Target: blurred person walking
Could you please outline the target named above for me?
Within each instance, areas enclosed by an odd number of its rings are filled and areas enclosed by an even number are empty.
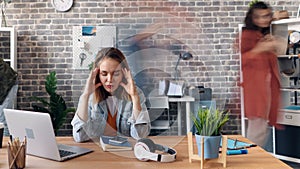
[[[272,19],[272,8],[262,1],[252,1],[245,18],[245,26],[243,29],[240,41],[241,45],[241,52],[242,76],[243,80],[241,84],[244,94],[244,105],[245,115],[248,119],[248,125],[246,137],[255,143],[260,146],[264,146],[268,135],[268,124],[279,128],[279,126],[276,122],[279,109],[280,93],[280,81],[278,64],[276,52],[276,46],[279,44],[277,39],[270,34],[270,27]]]

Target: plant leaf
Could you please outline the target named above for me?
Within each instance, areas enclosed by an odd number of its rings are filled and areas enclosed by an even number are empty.
[[[55,133],[57,134],[57,132],[60,128],[65,122],[67,114],[70,112],[76,112],[76,108],[67,108],[65,101],[62,96],[56,93],[57,87],[57,82],[56,73],[54,70],[52,73],[51,71],[47,77],[46,75],[46,79],[45,86],[47,92],[50,97],[48,102],[46,99],[45,99],[33,96],[31,98],[39,102],[41,102],[44,107],[36,105],[32,106],[35,111],[49,113],[51,117],[52,122]]]
[[[228,113],[225,113],[217,109],[216,110],[208,109],[204,109],[200,108],[195,116],[192,112],[192,114],[191,118],[196,128],[197,132],[199,135],[208,136],[219,135],[221,127],[229,120]]]
[[[51,95],[56,93],[57,86],[57,82],[56,73],[54,70],[53,72],[49,72],[51,73],[46,77],[45,87],[48,94]]]
[[[32,98],[33,99],[40,102],[45,106],[50,106],[50,102],[49,104],[45,99],[34,96],[30,98]]]

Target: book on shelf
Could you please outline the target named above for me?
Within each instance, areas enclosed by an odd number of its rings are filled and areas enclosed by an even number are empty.
[[[284,109],[293,110],[300,110],[300,105],[291,105],[284,107]]]
[[[133,149],[133,148],[130,142],[129,142],[127,138],[118,136],[100,136],[100,144],[104,152],[105,151],[128,151]]]

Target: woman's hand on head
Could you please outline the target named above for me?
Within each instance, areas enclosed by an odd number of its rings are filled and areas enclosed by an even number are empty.
[[[95,69],[91,71],[88,78],[86,82],[85,88],[83,94],[87,95],[88,96],[93,93],[96,89],[102,85],[100,82],[96,84],[95,83],[97,76],[99,76],[99,68],[95,68]]]
[[[134,82],[131,74],[130,71],[125,68],[122,69],[122,70],[124,77],[126,80],[126,82],[121,82],[120,84],[124,89],[130,96],[133,104],[133,115],[134,115],[133,119],[137,119],[142,108],[140,103],[140,99]]]
[[[121,82],[120,84],[131,97],[135,96],[136,95],[137,95],[136,87],[131,74],[130,71],[125,68],[123,68],[122,70],[125,80],[126,78],[126,84],[125,82]]]

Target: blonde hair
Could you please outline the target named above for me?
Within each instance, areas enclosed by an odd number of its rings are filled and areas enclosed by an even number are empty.
[[[119,49],[111,47],[107,47],[109,48],[104,48],[100,50],[96,56],[93,66],[93,70],[94,69],[100,65],[104,59],[112,59],[120,63],[122,69],[125,68],[128,70],[129,70],[129,66],[124,55]],[[97,103],[98,103],[104,100],[109,96],[110,96],[110,93],[105,90],[103,86],[99,86],[95,91],[94,98],[94,102]],[[117,98],[122,99],[131,100],[131,98],[128,94],[124,89],[123,87],[119,86],[115,92],[114,93]],[[95,84],[96,84],[100,82],[100,79],[98,75],[95,80]],[[125,80],[124,78],[123,76],[123,80]]]

